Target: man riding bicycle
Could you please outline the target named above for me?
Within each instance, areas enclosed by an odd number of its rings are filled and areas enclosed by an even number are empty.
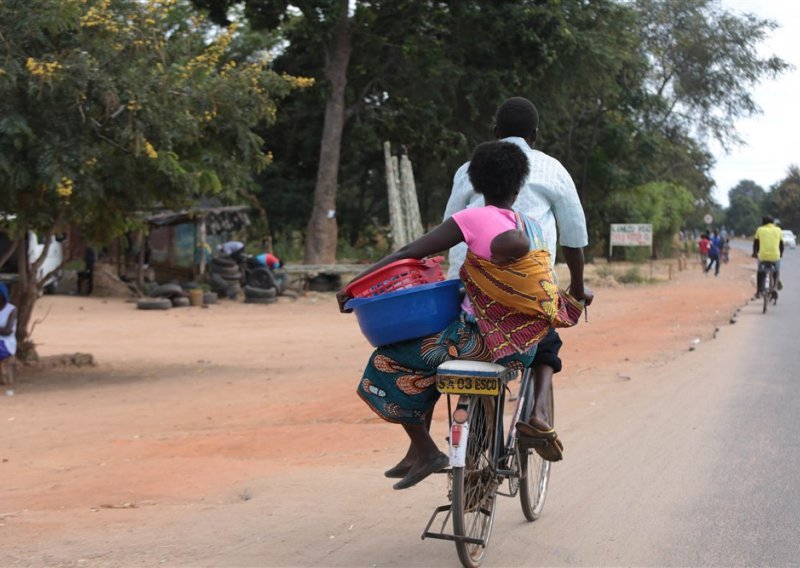
[[[512,97],[500,105],[495,116],[495,138],[517,145],[524,151],[530,164],[530,172],[520,192],[515,206],[517,210],[534,218],[541,224],[550,251],[551,261],[555,261],[557,244],[561,244],[561,250],[570,272],[570,294],[589,305],[593,299],[593,293],[583,285],[584,247],[588,245],[588,238],[585,215],[572,178],[565,168],[554,158],[534,149],[539,127],[538,111],[532,102],[522,97]],[[563,342],[554,328],[539,345],[532,365],[535,375],[536,402],[527,433],[537,436],[555,438],[551,417],[547,415],[546,403],[549,399],[553,375],[561,371],[563,363],[558,355]],[[475,192],[467,174],[469,161],[455,173],[451,195],[444,216],[445,221],[461,210],[483,205],[483,196]],[[449,253],[450,266],[448,278],[457,278],[466,256],[467,245],[462,244],[453,248]],[[559,441],[540,451],[546,459],[557,461],[561,459],[563,446]]]
[[[782,286],[780,279],[780,260],[783,254],[784,248],[781,229],[774,224],[773,216],[767,215],[762,218],[762,225],[756,230],[753,243],[753,248],[752,257],[758,259],[757,286],[757,290],[754,299],[760,298],[764,291],[764,285],[766,272],[765,267],[765,263],[771,263],[775,265],[776,269],[776,274],[777,288],[781,290]]]

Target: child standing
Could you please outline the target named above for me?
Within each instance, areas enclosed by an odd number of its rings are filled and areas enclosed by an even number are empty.
[[[0,364],[5,373],[7,360],[16,355],[17,343],[16,339],[17,323],[17,314],[15,306],[9,302],[9,292],[7,287],[4,283],[0,283]],[[6,376],[2,378],[6,381]]]

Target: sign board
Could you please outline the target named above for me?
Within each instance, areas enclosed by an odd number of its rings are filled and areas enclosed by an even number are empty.
[[[611,229],[610,242],[611,246],[652,246],[653,236],[652,224],[611,224]]]
[[[610,224],[609,254],[609,259],[612,255],[614,246],[643,246],[650,247],[652,252],[653,235],[652,224]]]
[[[713,218],[711,214],[706,214],[704,217],[704,221],[705,223],[710,225],[713,221]]]

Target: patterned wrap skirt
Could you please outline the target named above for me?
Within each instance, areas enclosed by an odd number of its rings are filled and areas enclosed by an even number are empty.
[[[465,359],[492,362],[491,352],[485,345],[477,325],[471,317],[463,312],[460,317],[452,322],[442,332],[422,338],[397,343],[377,348],[370,358],[358,387],[358,394],[375,413],[386,421],[411,425],[424,425],[426,414],[432,410],[439,397],[435,384],[437,367],[443,362],[454,359]],[[536,345],[523,354],[516,353],[500,359],[497,363],[508,367],[520,369],[530,366],[536,352]]]

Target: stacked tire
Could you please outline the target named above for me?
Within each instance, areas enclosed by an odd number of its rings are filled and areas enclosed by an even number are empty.
[[[277,302],[277,291],[275,287],[267,288],[261,288],[249,285],[244,286],[245,300],[246,303],[255,304],[269,304]]]
[[[242,274],[240,269],[234,260],[228,257],[218,257],[212,259],[210,266],[209,282],[213,291],[219,295],[230,299],[234,299],[238,297],[242,291],[241,286]]]
[[[244,288],[245,299],[245,303],[269,304],[277,301],[277,297],[280,291],[274,275],[270,269],[260,265],[255,258],[252,257],[247,260],[247,269],[246,284]]]
[[[174,307],[186,307],[190,305],[188,295],[184,289],[178,284],[160,284],[148,291],[150,298],[138,301],[137,308],[144,310],[165,310]]]

